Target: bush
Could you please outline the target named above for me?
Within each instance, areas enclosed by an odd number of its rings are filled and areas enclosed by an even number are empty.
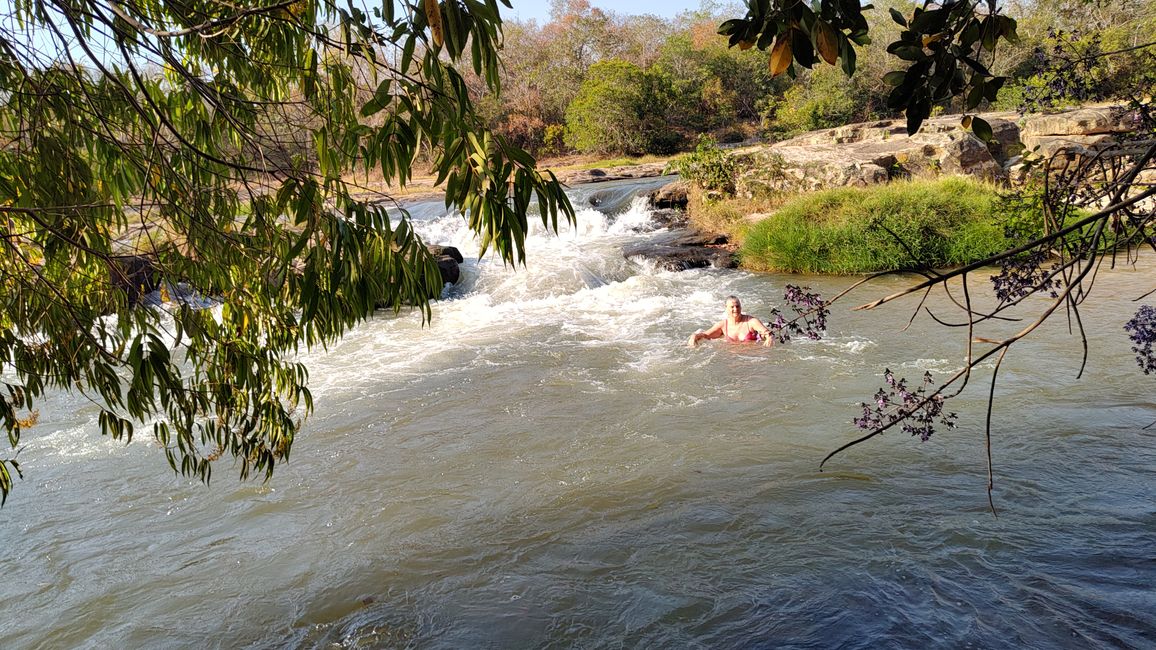
[[[672,166],[682,178],[694,183],[703,189],[733,194],[735,187],[735,180],[737,172],[737,164],[733,157],[718,147],[716,143],[711,137],[703,135],[699,137],[696,150],[692,153],[682,155],[673,161]]]
[[[907,269],[920,266],[945,267],[965,264],[991,255],[1014,245],[1019,237],[1039,231],[1040,216],[1026,213],[1026,204],[1006,201],[994,186],[964,177],[952,177],[929,181],[904,181],[863,189],[843,188],[803,196],[785,204],[776,214],[751,228],[740,250],[744,266],[755,270],[847,274]],[[1017,236],[1005,227],[1010,221],[1018,225]],[[1036,224],[1032,229],[1022,228],[1025,223]]]
[[[859,78],[848,78],[840,69],[829,66],[819,66],[800,82],[792,86],[779,98],[770,97],[764,102],[763,113],[765,134],[772,139],[785,139],[805,132],[835,127],[866,120],[881,116],[881,107],[876,105],[879,99],[863,86]]]
[[[669,93],[663,77],[649,74],[637,65],[617,59],[598,62],[590,67],[576,97],[566,110],[565,142],[574,149],[586,153],[639,155],[645,153],[668,153],[674,151],[679,143],[680,137],[664,126],[664,120]]]

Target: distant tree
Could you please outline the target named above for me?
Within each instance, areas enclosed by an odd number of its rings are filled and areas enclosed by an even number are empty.
[[[779,97],[770,98],[766,103],[764,118],[766,133],[776,139],[790,137],[804,132],[835,127],[880,117],[872,112],[873,96],[864,91],[864,87],[855,81],[862,77],[850,78],[834,68],[821,67],[800,76],[799,81]]]
[[[884,79],[892,88],[886,99],[888,108],[906,113],[909,132],[915,133],[930,115],[933,106],[957,96],[966,96],[966,110],[974,109],[982,100],[993,98],[1007,79],[993,74],[988,67],[999,40],[1017,41],[1016,21],[1002,13],[996,0],[949,0],[945,2],[926,2],[908,14],[893,7],[888,10],[893,21],[904,28],[897,40],[888,45],[887,51],[909,66],[888,74]],[[747,15],[721,23],[719,33],[727,37],[729,45],[770,51],[768,65],[772,74],[796,77],[796,65],[809,69],[820,63],[839,65],[848,76],[855,74],[858,56],[855,46],[869,44],[871,28],[863,12],[871,7],[855,2],[824,0],[814,5],[793,0],[748,0]],[[977,135],[987,134],[982,119],[974,124]]]
[[[664,75],[670,80],[672,100],[668,118],[669,126],[688,135],[729,128],[734,130],[742,123],[755,123],[759,116],[758,106],[765,97],[780,91],[788,85],[774,82],[767,68],[765,56],[760,53],[727,48],[713,32],[714,22],[709,17],[697,20],[671,36],[663,45],[651,72]]]
[[[597,63],[591,67],[577,95],[567,110],[565,139],[568,145],[579,151],[603,154],[621,153],[638,154],[671,150],[674,143],[662,126],[667,102],[667,92],[662,79],[649,74],[636,65],[616,59]]]
[[[295,434],[312,407],[307,368],[293,358],[300,349],[332,342],[383,306],[397,310],[410,303],[424,310],[443,288],[437,267],[401,210],[385,211],[385,195],[356,186],[354,171],[379,173],[387,184],[403,187],[412,177],[416,156],[427,147],[448,205],[458,206],[483,245],[511,264],[521,261],[530,202],[540,206],[543,223],[574,216],[561,187],[525,152],[484,128],[457,67],[464,61],[492,89],[498,85],[501,24],[497,0],[429,0],[384,3],[370,13],[329,0],[113,1],[15,0],[0,27],[0,362],[0,421],[14,450],[36,418],[38,402],[49,389],[77,391],[97,403],[102,434],[129,440],[142,424],[156,438],[173,469],[208,481],[217,458],[233,458],[242,477],[270,473],[290,452]],[[184,283],[221,304],[209,310],[174,298],[159,309],[139,305],[142,291]],[[269,121],[295,114],[303,130],[286,156],[267,156]],[[15,455],[0,459],[0,501],[6,499],[21,468]]]
[[[1001,92],[1001,107],[1035,111],[1090,102],[1108,101],[1146,92],[1144,88],[1151,88],[1156,55],[1145,44],[1151,41],[1156,22],[1156,3],[1152,0],[1126,0],[1110,3],[1096,3],[1079,0],[1040,0],[1025,6],[1020,30],[1022,42],[1000,61],[1012,79],[1007,92]]]

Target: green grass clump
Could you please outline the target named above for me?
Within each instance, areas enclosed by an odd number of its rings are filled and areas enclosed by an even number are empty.
[[[902,181],[868,188],[843,188],[801,196],[783,205],[775,214],[751,227],[739,251],[745,267],[753,270],[840,274],[850,274],[915,268],[920,266],[943,267],[962,265],[997,253],[1016,243],[1005,236],[1006,225],[1015,223],[1023,233],[1022,225],[1043,223],[1037,215],[1025,214],[1021,204],[1004,200],[993,185],[964,177],[948,177],[935,180]]]

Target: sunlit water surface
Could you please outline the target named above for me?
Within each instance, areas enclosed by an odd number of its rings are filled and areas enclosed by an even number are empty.
[[[633,198],[663,181],[587,186],[573,193],[580,221],[557,236],[531,235],[524,269],[467,258],[460,285],[449,289],[424,327],[419,314],[383,315],[359,327],[335,347],[307,355],[317,407],[285,464],[269,483],[238,483],[224,461],[210,487],[172,475],[155,443],[143,437],[128,446],[100,437],[95,407],[74,395],[50,398],[19,456],[27,475],[0,514],[0,648],[210,647],[845,647],[1150,647],[1156,637],[1156,453],[1152,378],[1139,373],[1122,326],[1153,279],[1152,265],[1103,272],[1082,314],[1091,347],[1088,368],[1077,380],[1082,348],[1062,314],[1013,351],[1000,371],[992,428],[997,518],[988,510],[984,423],[990,366],[953,403],[960,425],[924,443],[893,431],[818,466],[825,454],[857,435],[850,421],[879,386],[885,366],[915,381],[927,369],[938,378],[961,367],[965,332],[938,327],[924,313],[904,332],[916,299],[865,314],[848,308],[904,286],[911,278],[881,279],[835,307],[828,338],[773,348],[716,344],[685,348],[687,334],[720,318],[725,295],[738,294],[747,312],[764,315],[781,303],[784,284],[798,282],[832,296],[850,280],[711,270],[665,273],[622,258],[621,247],[653,236],[645,203]],[[413,207],[427,241],[458,245],[468,256],[477,249],[458,217],[427,203]],[[951,318],[946,299],[933,296],[927,303],[936,314]]]

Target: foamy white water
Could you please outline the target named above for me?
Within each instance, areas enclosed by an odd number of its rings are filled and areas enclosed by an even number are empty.
[[[688,333],[720,319],[724,296],[734,293],[757,316],[779,305],[785,283],[806,284],[830,296],[849,281],[721,270],[663,272],[623,259],[621,247],[650,237],[646,205],[635,198],[662,181],[583,186],[573,193],[580,220],[557,236],[536,230],[528,239],[528,265],[514,269],[475,255],[477,247],[459,219],[434,202],[413,207],[426,241],[457,245],[467,257],[461,284],[448,290],[427,325],[417,313],[381,314],[332,347],[307,354],[317,409],[285,464],[268,484],[239,482],[223,462],[209,488],[174,476],[147,437],[126,446],[100,437],[93,406],[71,394],[50,397],[20,456],[28,477],[0,513],[4,577],[0,584],[0,647],[421,647],[1144,647],[1156,634],[1151,584],[1156,578],[1156,496],[1152,385],[1134,366],[1122,326],[1152,277],[1152,267],[1105,273],[1083,314],[1093,355],[1083,379],[1075,380],[1081,348],[1059,320],[1014,351],[1002,369],[994,418],[997,519],[988,513],[983,428],[988,372],[954,403],[961,425],[922,443],[892,432],[818,467],[823,455],[857,435],[849,421],[880,384],[883,367],[915,381],[927,369],[939,378],[962,365],[962,340],[923,317],[903,332],[914,303],[867,314],[846,308],[898,288],[904,279],[883,280],[833,312],[828,337],[774,348],[714,344],[685,348]]]

